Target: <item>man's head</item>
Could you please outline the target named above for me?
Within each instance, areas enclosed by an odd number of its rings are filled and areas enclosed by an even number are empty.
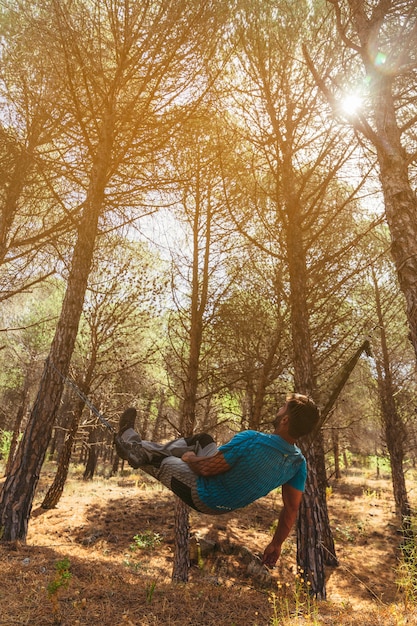
[[[312,432],[319,422],[320,415],[317,407],[311,399],[304,395],[293,393],[287,396],[285,403],[278,412],[274,425],[277,431],[280,429],[280,425],[285,425],[289,437],[295,440]]]

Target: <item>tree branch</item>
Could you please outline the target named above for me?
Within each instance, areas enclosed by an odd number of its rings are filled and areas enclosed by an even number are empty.
[[[324,80],[320,75],[317,70],[308,52],[306,45],[302,44],[303,55],[317,85],[326,98],[336,115],[340,115],[338,108],[338,102],[334,95],[327,86]],[[380,143],[379,138],[367,121],[363,115],[357,114],[350,122],[354,129],[361,133],[377,147]]]

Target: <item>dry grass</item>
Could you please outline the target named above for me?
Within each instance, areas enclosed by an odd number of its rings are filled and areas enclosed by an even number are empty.
[[[52,624],[92,626],[123,625],[145,626],[158,625],[252,626],[305,625],[364,626],[417,624],[417,613],[413,607],[405,609],[397,590],[395,574],[398,538],[388,477],[380,480],[353,473],[334,487],[329,499],[329,506],[340,565],[327,574],[327,602],[311,603],[298,589],[295,568],[295,550],[294,539],[288,541],[278,566],[272,573],[272,585],[264,587],[253,573],[249,573],[239,554],[242,545],[259,554],[270,539],[270,529],[280,509],[280,496],[273,494],[242,511],[216,518],[191,513],[192,530],[216,542],[218,549],[214,554],[192,566],[189,584],[174,584],[170,581],[173,556],[173,500],[168,492],[138,472],[123,478],[99,479],[85,483],[73,472],[58,507],[50,512],[38,509],[43,493],[52,478],[50,466],[43,474],[32,516],[26,545],[0,544],[0,626],[24,625],[45,626]],[[57,586],[55,594],[47,590],[58,576],[56,568],[68,558],[71,577],[67,586]],[[160,536],[161,544],[142,549],[136,546],[133,536],[146,533],[149,538]]]

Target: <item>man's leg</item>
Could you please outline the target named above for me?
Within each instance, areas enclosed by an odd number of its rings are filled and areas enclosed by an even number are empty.
[[[198,456],[211,456],[217,453],[217,446],[212,437],[206,433],[201,433],[188,437],[183,437],[172,441],[165,444],[161,444],[144,440],[142,442],[142,446],[144,450],[154,457],[162,456],[164,458],[171,456],[181,458],[184,453],[188,451],[192,451]]]
[[[158,469],[163,459],[170,457],[175,457],[180,458],[186,451],[192,451],[198,456],[211,456],[217,453],[217,446],[211,436],[205,433],[198,434],[184,438],[180,438],[165,444],[162,444],[141,439],[138,433],[134,429],[134,425],[137,411],[133,408],[129,408],[121,415],[119,426],[119,431],[115,438],[115,443],[117,451],[120,457],[128,461],[131,466],[135,468],[150,464]]]
[[[185,438],[180,438],[169,443],[163,444],[142,440],[134,428],[136,409],[127,409],[120,418],[119,431],[115,438],[116,449],[120,457],[128,461],[132,467],[141,469],[158,480],[190,506],[201,512],[209,514],[219,514],[206,506],[199,498],[197,490],[197,476],[180,457],[187,451],[193,451],[198,456],[213,456],[217,451],[217,447],[212,437],[206,433],[198,434]]]

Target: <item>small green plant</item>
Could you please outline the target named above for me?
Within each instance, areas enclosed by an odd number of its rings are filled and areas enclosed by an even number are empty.
[[[140,572],[144,573],[148,571],[148,567],[144,563],[143,561],[137,561],[131,560],[127,558],[123,560],[123,565],[128,568],[135,572]]]
[[[130,550],[134,551],[139,548],[139,549],[152,550],[156,547],[161,544],[162,538],[159,534],[151,531],[146,531],[142,533],[136,534],[133,538],[135,543],[130,545]]]
[[[145,532],[137,534],[133,537],[134,543],[130,544],[129,548],[131,552],[135,552],[138,550],[152,550],[162,543],[162,538],[159,534],[149,530],[145,531]],[[124,561],[124,565],[135,571],[146,571],[146,566],[140,561],[136,562],[134,557],[132,561],[126,554],[126,558]]]
[[[357,531],[358,529],[358,534],[361,536],[366,536],[366,535],[368,531],[368,525],[366,521],[361,520],[356,523]]]
[[[70,561],[66,556],[63,560],[59,561],[55,564],[55,575],[53,580],[48,584],[47,588],[48,596],[52,604],[54,614],[58,619],[59,613],[59,600],[58,598],[60,590],[68,585],[72,575],[70,571]]]
[[[355,542],[355,536],[350,526],[347,525],[342,527],[338,526],[335,527],[335,532],[337,536],[346,541],[353,543]]]
[[[146,600],[149,605],[152,602],[153,596],[156,586],[156,581],[152,581],[147,587],[146,592]]]

